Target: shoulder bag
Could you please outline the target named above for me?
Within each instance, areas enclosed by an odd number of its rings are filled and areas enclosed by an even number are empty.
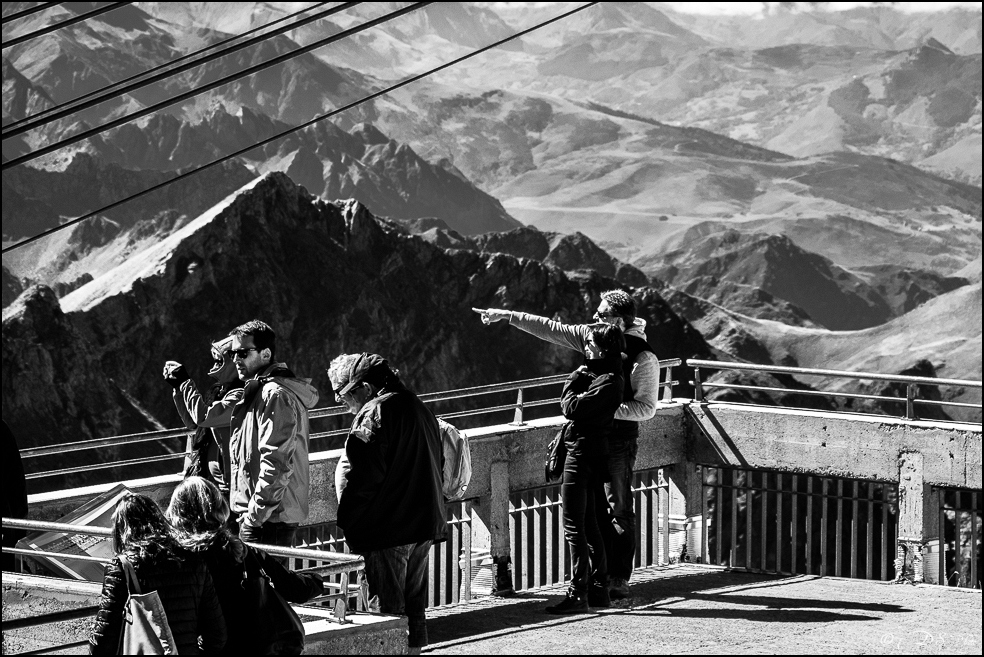
[[[161,601],[157,591],[142,594],[134,567],[122,553],[119,557],[128,591],[128,596],[124,613],[124,619],[119,650],[119,654],[128,655],[167,655],[176,654],[176,645]]]
[[[568,421],[555,436],[549,444],[547,448],[546,457],[544,468],[545,478],[547,483],[556,483],[562,479],[567,455],[567,449],[565,439],[569,429],[570,424]]]
[[[274,588],[254,549],[247,545],[243,563],[244,570],[242,584],[247,603],[246,607],[249,618],[244,626],[252,628],[255,634],[249,643],[260,654],[270,655],[287,654],[301,654],[304,647],[305,634],[303,624],[295,611]]]

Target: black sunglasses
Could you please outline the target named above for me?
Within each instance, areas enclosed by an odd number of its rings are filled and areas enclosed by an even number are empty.
[[[232,355],[233,359],[245,359],[248,354],[252,351],[259,351],[259,349],[254,347],[247,347],[249,348],[231,349],[228,352]]]

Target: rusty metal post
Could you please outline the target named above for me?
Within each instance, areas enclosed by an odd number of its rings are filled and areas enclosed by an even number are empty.
[[[664,383],[669,384],[663,387],[662,396],[662,400],[669,403],[672,399],[673,389],[672,383],[673,379],[672,367],[665,368],[666,376]]]
[[[695,394],[694,401],[698,403],[703,403],[704,401],[703,394],[700,377],[700,372],[699,367],[694,367],[694,378],[693,382],[695,390]]]

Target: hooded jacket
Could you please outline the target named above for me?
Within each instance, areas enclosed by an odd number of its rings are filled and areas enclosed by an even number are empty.
[[[336,491],[339,499],[337,521],[353,551],[361,553],[431,540],[444,540],[446,528],[442,482],[442,441],[437,419],[415,395],[398,382],[390,382],[357,413],[345,444],[345,454],[336,471]]]
[[[296,378],[284,363],[275,363],[246,382],[242,398],[232,410],[230,447],[231,467],[231,505],[234,512],[241,515],[243,526],[259,527],[268,522],[299,524],[307,521],[309,509],[309,427],[308,410],[315,406],[319,398],[318,390],[306,379]]]

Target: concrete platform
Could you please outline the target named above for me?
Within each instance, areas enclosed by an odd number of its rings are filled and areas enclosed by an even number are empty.
[[[794,577],[763,576],[693,565],[681,565],[637,571],[633,576],[631,600],[617,601],[614,608],[560,618],[543,613],[544,607],[557,601],[565,588],[554,587],[523,593],[508,599],[487,598],[467,604],[428,610],[430,645],[423,652],[434,654],[689,654],[982,654],[982,599],[980,591],[806,576]]]

